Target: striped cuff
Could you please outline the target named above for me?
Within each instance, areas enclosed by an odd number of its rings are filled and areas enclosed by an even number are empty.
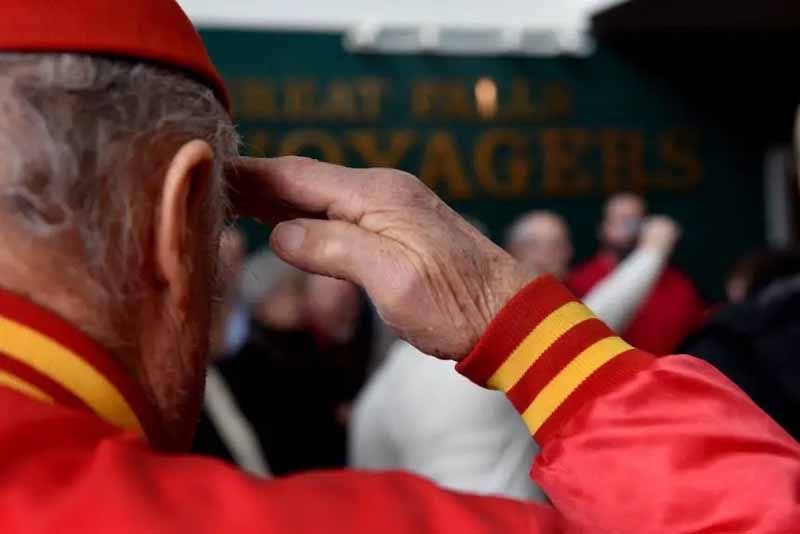
[[[458,364],[457,370],[478,384],[505,392],[522,417],[537,442],[543,444],[553,437],[558,431],[586,402],[603,394],[635,372],[649,365],[653,357],[629,345],[616,335],[552,276],[544,276],[532,282],[513,298],[497,316],[470,355]]]

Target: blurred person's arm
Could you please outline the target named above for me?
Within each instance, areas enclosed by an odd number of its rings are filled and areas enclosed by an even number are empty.
[[[477,388],[464,377],[455,372],[452,362],[439,361],[421,352],[406,342],[399,341],[392,347],[384,364],[370,380],[356,402],[350,429],[350,466],[372,470],[401,469],[425,477],[447,489],[531,500],[544,500],[543,495],[527,474],[536,452],[535,444],[530,440],[525,427],[502,394]]]
[[[679,236],[679,228],[670,218],[656,215],[645,222],[637,249],[618,265],[612,273],[597,284],[583,299],[584,303],[615,332],[624,331],[654,287],[666,266]]]
[[[352,467],[374,470],[400,468],[400,463],[396,451],[390,426],[395,424],[404,415],[398,413],[402,408],[396,400],[404,393],[398,390],[392,382],[393,370],[397,347],[390,349],[383,365],[374,372],[363,389],[354,402],[349,428],[348,453],[348,464]]]
[[[250,422],[242,413],[238,406],[234,395],[227,383],[224,376],[215,365],[210,365],[207,370],[204,403],[204,407],[210,420],[214,425],[224,444],[229,450],[236,464],[247,472],[260,477],[268,478],[272,476],[267,460],[263,453],[255,430]]]

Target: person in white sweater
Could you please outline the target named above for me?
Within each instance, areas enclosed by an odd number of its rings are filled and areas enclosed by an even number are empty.
[[[350,428],[350,464],[356,468],[381,470],[392,469],[407,470],[426,477],[450,489],[529,500],[544,500],[545,496],[526,474],[537,451],[533,442],[519,438],[529,433],[503,394],[474,387],[467,379],[455,372],[453,362],[437,360],[425,355],[403,341],[397,341],[390,350],[385,362],[373,375],[355,403]],[[638,248],[586,297],[585,303],[614,330],[622,331],[658,279],[678,239],[679,229],[668,217],[652,217],[644,223]],[[572,249],[566,224],[558,215],[548,212],[533,212],[519,219],[508,232],[507,247],[513,255],[530,266],[533,272],[548,272],[564,277],[572,257]]]

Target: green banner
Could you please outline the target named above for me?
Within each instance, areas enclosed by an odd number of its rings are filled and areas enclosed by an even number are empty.
[[[722,278],[737,256],[762,242],[761,151],[725,134],[703,112],[702,103],[686,101],[664,81],[648,79],[611,50],[601,48],[589,58],[473,58],[418,55],[367,55],[347,53],[338,34],[228,31],[202,32],[213,58],[227,80],[235,103],[235,116],[249,153],[259,155],[301,154],[352,166],[400,167],[418,176],[458,210],[482,221],[495,239],[501,242],[504,228],[523,211],[545,208],[560,212],[569,221],[579,258],[589,256],[596,246],[597,225],[605,196],[616,191],[633,190],[646,194],[652,210],[675,216],[686,231],[675,261],[694,277],[708,297],[719,297]]]

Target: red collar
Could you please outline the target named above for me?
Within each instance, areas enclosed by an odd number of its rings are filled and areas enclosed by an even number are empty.
[[[152,435],[154,419],[152,407],[145,399],[141,391],[104,349],[61,318],[16,295],[0,290],[0,387],[6,387],[38,400],[92,412],[109,423],[142,436]]]

